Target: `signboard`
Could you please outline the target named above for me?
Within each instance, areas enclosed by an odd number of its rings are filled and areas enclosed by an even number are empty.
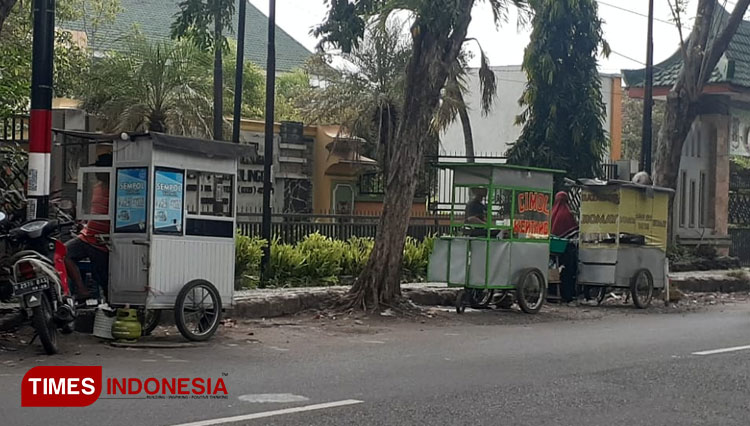
[[[550,219],[551,199],[550,194],[540,192],[526,191],[524,192],[516,192],[515,209],[513,221],[513,232],[514,238],[521,239],[548,239],[550,234]]]
[[[146,233],[146,204],[148,188],[147,175],[148,175],[147,168],[127,168],[117,169],[115,229],[115,233]]]
[[[154,194],[154,232],[159,233],[182,233],[183,215],[184,183],[184,172],[180,170],[162,169],[155,169]]]
[[[582,192],[581,215],[581,234],[609,234],[613,235],[624,234],[641,235],[645,237],[647,245],[660,247],[666,250],[668,215],[668,194],[654,191],[650,193],[632,188],[604,188],[593,190],[587,188]]]

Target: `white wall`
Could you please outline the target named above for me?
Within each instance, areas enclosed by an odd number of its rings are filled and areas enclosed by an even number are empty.
[[[474,149],[476,155],[486,154],[499,155],[504,155],[511,143],[518,139],[523,127],[515,125],[516,116],[523,112],[518,102],[523,93],[527,82],[525,74],[519,65],[511,66],[493,67],[496,76],[497,86],[497,96],[492,111],[485,117],[481,112],[481,94],[477,69],[472,69],[467,80],[468,88],[470,92],[465,98],[469,106],[469,111],[474,139]],[[460,120],[456,120],[441,136],[441,155],[465,155],[465,149],[462,128]],[[607,111],[604,127],[609,132],[611,120],[612,84],[613,77],[609,75],[602,75],[602,94]]]

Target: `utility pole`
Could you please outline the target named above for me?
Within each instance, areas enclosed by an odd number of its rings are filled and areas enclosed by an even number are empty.
[[[641,165],[640,169],[651,175],[652,171],[652,118],[653,96],[653,30],[654,4],[653,0],[649,0],[648,28],[647,33],[647,53],[644,88],[644,104],[642,134],[641,161]]]
[[[33,0],[33,23],[32,75],[29,141],[29,163],[27,193],[29,197],[27,218],[43,218],[49,215],[50,175],[51,161],[53,70],[54,35],[55,17],[55,0]]]
[[[244,47],[246,19],[246,2],[249,0],[240,0],[237,41],[236,70],[234,106],[234,112],[233,125],[232,140],[235,144],[240,142],[241,106],[242,104],[243,76],[244,66]]]
[[[271,200],[272,184],[271,173],[273,161],[274,137],[274,128],[275,121],[274,117],[275,101],[275,75],[276,71],[275,54],[275,0],[269,0],[268,33],[266,80],[265,140],[264,149],[264,173],[262,223],[262,237],[267,243],[263,250],[261,265],[261,281],[263,285],[267,282],[269,269],[271,248]]]
[[[222,72],[223,65],[222,60],[222,24],[221,7],[219,2],[215,2],[214,18],[214,70],[213,93],[214,100],[213,123],[213,140],[223,140],[223,88],[221,79],[216,78],[217,75],[223,75]]]

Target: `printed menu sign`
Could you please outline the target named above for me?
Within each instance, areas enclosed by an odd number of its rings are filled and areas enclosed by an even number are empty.
[[[142,233],[146,232],[146,204],[148,188],[147,181],[147,168],[126,168],[117,170],[115,233]]]
[[[516,238],[523,239],[545,239],[549,238],[550,230],[549,224],[550,218],[550,198],[549,194],[537,192],[527,191],[525,192],[516,192],[516,211],[514,216],[513,231]]]
[[[154,211],[154,232],[163,233],[182,233],[183,213],[184,181],[184,173],[180,171],[161,169],[155,170]]]

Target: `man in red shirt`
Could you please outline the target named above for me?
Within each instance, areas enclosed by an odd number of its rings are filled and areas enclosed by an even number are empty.
[[[80,234],[66,243],[67,253],[66,266],[69,276],[75,284],[79,298],[87,298],[90,294],[83,282],[77,262],[88,258],[92,266],[92,274],[96,283],[102,287],[106,297],[108,293],[108,263],[109,257],[108,248],[105,242],[101,237],[110,234],[110,221],[90,220],[84,226]],[[109,214],[109,175],[105,173],[96,173],[97,181],[92,191],[91,206],[90,210],[91,214],[105,215]],[[99,167],[109,167],[112,163],[111,154],[106,154],[99,157],[95,165]]]

